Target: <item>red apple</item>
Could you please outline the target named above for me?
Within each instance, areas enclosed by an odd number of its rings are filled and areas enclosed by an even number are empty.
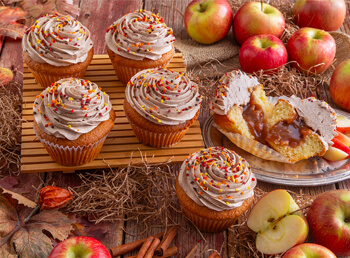
[[[338,130],[336,130],[336,131],[338,135],[333,138],[337,139],[343,143],[348,147],[350,147],[350,138],[342,133]]]
[[[249,2],[244,5],[239,9],[234,18],[233,23],[233,31],[236,40],[241,46],[245,40],[252,36],[257,35],[266,34],[270,34],[280,38],[284,31],[285,27],[285,19],[282,13],[276,8],[270,5],[265,3],[255,2]]]
[[[239,59],[241,66],[242,70],[248,73],[256,72],[262,70],[268,70],[268,73],[276,72],[280,66],[282,66],[287,62],[288,58],[287,50],[281,40],[275,36],[266,34],[249,37],[241,47],[239,54]]]
[[[337,148],[330,146],[326,152],[322,157],[330,161],[338,161],[346,159],[349,155],[345,152]]]
[[[338,30],[343,23],[346,15],[346,8],[344,0],[297,0],[294,6],[293,10],[294,18],[294,22],[301,27],[310,27],[320,29],[327,31],[334,31]]]
[[[73,258],[86,258],[90,257],[99,258],[111,258],[110,254],[106,247],[99,241],[93,238],[85,236],[80,236],[76,237],[72,237],[60,243],[53,249],[48,258],[64,258],[68,257]]]
[[[336,256],[350,256],[350,190],[332,190],[324,193],[314,200],[308,212],[307,217],[312,235],[315,242],[330,249]]]
[[[193,0],[187,7],[185,11],[184,18],[185,26],[188,33],[191,38],[200,43],[205,44],[211,44],[216,42],[224,38],[228,33],[231,27],[233,18],[233,13],[231,8],[229,4],[226,0]]]
[[[340,115],[337,115],[336,117],[337,127],[337,131],[338,131],[344,134],[349,134],[346,136],[349,136],[350,130],[350,120],[344,116]]]
[[[341,108],[347,111],[350,111],[350,59],[348,59],[339,64],[334,71],[330,82],[329,88],[331,96],[334,102]]]
[[[295,32],[288,41],[287,48],[289,59],[296,68],[306,73],[313,73],[319,74],[325,71],[332,63],[335,56],[336,50],[336,45],[334,40],[332,36],[328,33],[326,31],[312,28],[302,28]]]
[[[305,243],[296,246],[288,250],[283,256],[283,258],[336,258],[335,254],[331,251],[325,247],[317,244],[311,243]]]

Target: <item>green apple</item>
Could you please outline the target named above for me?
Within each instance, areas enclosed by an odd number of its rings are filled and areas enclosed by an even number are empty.
[[[257,233],[256,240],[256,246],[259,251],[265,254],[279,254],[298,244],[302,243],[306,240],[308,233],[308,224],[302,212],[298,211],[299,207],[290,195],[286,190],[279,189],[268,193],[258,201],[251,211],[247,221],[247,226],[255,232]]]

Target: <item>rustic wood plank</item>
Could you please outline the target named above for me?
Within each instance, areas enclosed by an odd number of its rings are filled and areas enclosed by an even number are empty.
[[[181,0],[183,1],[171,0],[166,1],[158,0],[145,0],[144,8],[154,13],[158,13],[164,20],[168,27],[172,27],[174,32],[175,37],[179,37],[181,39],[185,39],[189,37],[185,28],[183,15],[187,6],[193,0]]]
[[[94,54],[101,54],[106,53],[105,37],[105,33],[108,27],[115,21],[124,15],[137,9],[142,8],[142,0],[117,0],[119,1],[111,0],[85,0],[80,2],[80,14],[78,20],[83,24],[90,30],[92,39],[94,43]]]
[[[6,37],[5,41],[4,39],[3,47],[0,58],[0,67],[4,67],[9,69],[13,72],[14,76],[14,81],[21,83],[21,82],[23,78],[22,74],[23,68],[22,53],[21,44],[21,40],[19,39],[15,40],[9,37]]]

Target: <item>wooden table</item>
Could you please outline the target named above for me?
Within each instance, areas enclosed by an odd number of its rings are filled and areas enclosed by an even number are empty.
[[[123,15],[136,9],[144,8],[155,13],[159,13],[165,20],[168,26],[173,28],[176,37],[184,39],[188,37],[184,27],[182,14],[188,4],[192,0],[169,0],[165,1],[157,0],[74,0],[74,2],[79,4],[81,11],[78,18],[91,32],[92,38],[94,45],[95,54],[106,54],[106,49],[104,39],[105,31],[108,26]],[[224,232],[219,234],[198,234],[181,215],[177,218],[179,224],[186,226],[181,229],[174,242],[179,249],[179,253],[178,257],[185,257],[194,246],[198,244],[198,249],[204,251],[199,257],[205,257],[209,256],[208,249],[222,250],[222,257],[230,257],[230,251],[227,244],[228,233]],[[107,223],[103,222],[95,227],[106,233],[103,243],[109,248],[141,238],[142,236],[138,234],[140,228],[133,228],[135,224],[133,222],[121,223]],[[33,197],[35,191],[32,186],[38,187],[43,182],[49,185],[55,184],[56,186],[65,187],[78,185],[80,180],[76,174],[49,173],[41,174],[24,174],[19,177],[20,182],[25,183],[28,190],[32,192],[31,197]],[[21,71],[23,70],[21,44],[20,40],[14,40],[6,38],[0,60],[0,67],[4,67],[9,68],[15,72],[15,80],[21,82],[22,78]],[[288,189],[297,192],[301,190],[305,193],[313,195],[334,189],[350,189],[350,180],[324,186],[314,187],[289,187],[261,182],[258,182],[258,187],[266,191],[270,191],[274,189],[281,188]],[[346,20],[340,30],[343,32],[350,34],[350,2],[347,2],[347,15]],[[160,232],[160,228],[155,228],[145,235]],[[125,226],[127,234],[121,230],[121,226]]]

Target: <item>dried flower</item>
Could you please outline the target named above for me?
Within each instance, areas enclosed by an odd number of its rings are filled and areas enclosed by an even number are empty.
[[[41,210],[45,209],[49,210],[50,209],[54,209],[63,207],[72,199],[72,195],[70,191],[63,189],[59,187],[51,186],[46,186],[41,189],[39,195],[40,193],[40,204]]]

